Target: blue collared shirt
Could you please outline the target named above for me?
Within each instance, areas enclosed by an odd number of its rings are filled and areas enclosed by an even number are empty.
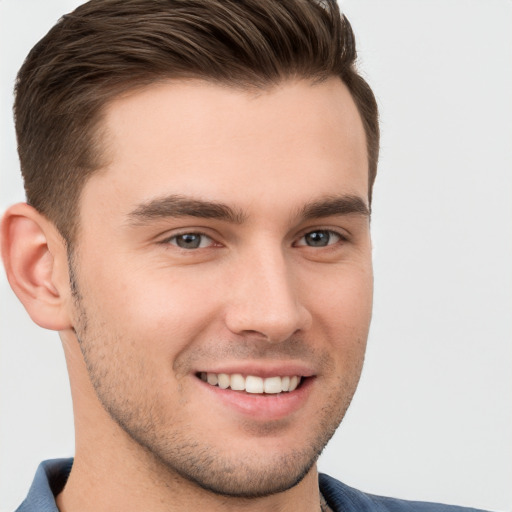
[[[371,495],[352,488],[324,474],[319,474],[319,480],[320,490],[333,512],[485,512],[476,509],[430,503],[408,501]],[[61,492],[67,480],[73,463],[73,459],[55,459],[42,462],[37,469],[35,477],[27,496],[16,512],[59,512],[54,497]]]
[[[15,512],[59,512],[54,497],[62,491],[69,475],[73,463],[73,459],[55,459],[42,462],[37,469],[35,476],[26,498]]]

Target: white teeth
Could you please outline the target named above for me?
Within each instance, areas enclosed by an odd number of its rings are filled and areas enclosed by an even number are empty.
[[[289,390],[290,392],[295,390],[297,387],[299,382],[299,378],[296,376],[294,376],[290,378]]]
[[[254,376],[248,376],[246,379],[245,390],[249,393],[263,393],[264,389],[264,382],[262,378]]]
[[[245,378],[240,374],[232,374],[231,377],[230,386],[232,390],[243,391],[245,390]]]
[[[263,383],[265,393],[280,393],[282,390],[281,378],[279,377],[272,377],[270,378],[266,378]]]
[[[253,394],[278,394],[282,392],[291,392],[295,390],[301,381],[301,376],[287,376],[281,377],[277,376],[265,378],[250,375],[246,377],[240,374],[234,374],[230,375],[223,373],[218,374],[209,372],[201,372],[199,376],[204,381],[213,386],[217,386],[222,389],[230,388],[235,391],[243,391]]]
[[[230,385],[230,379],[229,375],[222,373],[220,374],[218,374],[218,386],[222,389],[227,389]]]

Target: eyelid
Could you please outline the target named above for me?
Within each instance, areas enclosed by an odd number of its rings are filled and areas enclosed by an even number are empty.
[[[314,249],[332,247],[336,245],[341,242],[348,242],[349,238],[348,234],[344,231],[340,229],[336,229],[329,227],[318,227],[314,228],[308,228],[301,233],[293,244],[294,246],[303,247],[310,247]],[[298,242],[304,238],[307,235],[316,232],[325,232],[340,238],[335,243],[331,243],[326,246],[320,247],[309,246],[305,244],[299,244]]]
[[[209,246],[215,245],[220,246],[224,244],[218,242],[216,238],[210,234],[206,233],[203,228],[193,228],[183,228],[176,231],[166,233],[166,236],[157,241],[158,244],[165,245],[172,245],[179,249],[183,249],[176,244],[171,244],[172,240],[184,235],[190,234],[202,236],[210,240]],[[337,242],[328,244],[326,247],[330,247],[335,245],[341,241],[349,241],[350,237],[345,230],[338,228],[319,226],[321,227],[310,227],[303,229],[296,238],[292,245],[294,246],[307,247],[315,247],[304,244],[298,244],[298,242],[310,233],[319,232],[326,232],[339,238]],[[200,247],[204,249],[209,247]]]
[[[193,229],[183,229],[168,235],[162,239],[158,241],[158,244],[165,245],[172,245],[178,249],[189,251],[201,249],[205,249],[212,246],[217,245],[221,245],[212,236],[206,233],[200,229]],[[196,235],[204,237],[210,240],[210,242],[207,247],[199,247],[195,249],[185,249],[180,247],[176,244],[171,242],[181,236],[188,235]]]

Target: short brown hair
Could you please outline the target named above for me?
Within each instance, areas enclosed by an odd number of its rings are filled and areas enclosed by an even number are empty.
[[[102,165],[101,120],[105,105],[123,92],[169,78],[198,78],[245,88],[269,87],[287,78],[305,78],[320,81],[337,75],[348,87],[360,113],[366,133],[369,168],[369,199],[376,173],[379,145],[378,111],[374,96],[369,86],[355,69],[356,50],[353,32],[345,16],[341,16],[335,0],[92,0],[62,18],[30,52],[18,74],[14,109],[21,167],[28,202],[54,223],[69,245],[75,239],[80,194],[87,178]]]

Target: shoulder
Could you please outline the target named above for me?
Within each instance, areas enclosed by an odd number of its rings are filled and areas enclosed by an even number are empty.
[[[432,503],[403,500],[364,493],[358,490],[348,486],[337,480],[324,474],[320,474],[319,479],[320,489],[330,507],[336,512],[340,511],[347,512],[484,512],[478,509]]]

